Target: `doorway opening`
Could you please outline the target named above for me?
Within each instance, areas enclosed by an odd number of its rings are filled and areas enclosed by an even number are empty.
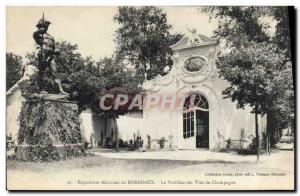
[[[206,98],[200,94],[196,93],[198,94],[191,94],[185,101],[183,111],[183,138],[186,139],[191,138],[195,138],[196,142],[196,148],[209,148],[209,106],[208,102]]]
[[[197,129],[196,138],[196,148],[208,148],[209,146],[209,112],[207,111],[196,110],[196,131]]]

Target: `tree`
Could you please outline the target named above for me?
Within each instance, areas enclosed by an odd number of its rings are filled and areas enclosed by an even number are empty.
[[[70,93],[72,100],[77,101],[79,108],[79,112],[89,107],[96,94],[99,90],[103,88],[103,83],[101,80],[99,73],[95,64],[91,57],[83,58],[81,54],[78,51],[78,46],[65,41],[56,43],[56,48],[59,52],[59,55],[55,59],[57,63],[58,76],[62,83],[63,88]],[[48,93],[57,93],[57,85],[53,82],[52,77],[48,69],[47,71],[46,69],[45,76],[43,79]],[[35,52],[26,55],[27,60],[29,63],[37,66],[38,64],[37,56]],[[32,83],[33,91],[39,92],[37,82],[38,82],[36,77]]]
[[[62,83],[64,89],[71,94],[71,99],[77,102],[79,107],[79,112],[91,107],[92,111],[93,111],[107,118],[113,118],[115,122],[118,115],[122,115],[128,112],[126,106],[121,107],[116,110],[111,110],[107,111],[100,108],[99,103],[101,97],[107,94],[111,94],[115,95],[119,94],[134,95],[142,91],[138,84],[137,79],[132,71],[132,70],[126,68],[124,64],[120,60],[117,55],[110,58],[105,58],[98,61],[97,62],[90,57],[83,58],[81,54],[78,51],[78,46],[65,41],[56,43],[56,48],[60,54],[56,58],[58,72],[58,76]],[[46,69],[44,80],[47,87],[47,92],[52,93],[56,93],[58,89],[51,79],[50,73]],[[23,91],[38,92],[37,78],[33,78],[30,88],[26,87]],[[34,52],[27,55],[29,63],[37,65],[37,56]],[[110,104],[114,105],[114,98]],[[116,126],[116,131],[118,134],[118,130]],[[119,145],[117,141],[115,145]]]
[[[292,77],[292,66],[288,52],[289,44],[284,44],[287,40],[282,39],[289,38],[287,28],[283,24],[286,19],[280,14],[283,8],[241,7],[209,7],[202,10],[209,13],[220,21],[217,29],[215,32],[215,38],[217,38],[219,43],[224,43],[227,48],[227,52],[222,52],[218,66],[220,72],[220,76],[225,78],[230,83],[230,87],[222,91],[226,98],[230,98],[234,101],[237,101],[237,107],[242,108],[246,105],[252,106],[255,118],[257,144],[257,155],[259,159],[260,144],[257,122],[257,114],[267,114],[267,135],[287,126],[287,117],[289,118],[292,112],[290,107],[291,97],[293,93]],[[273,16],[272,19],[277,21],[276,31],[274,36],[268,32],[268,24],[261,22],[261,19],[267,16]]]
[[[257,114],[263,115],[267,114],[267,126],[269,126],[274,122],[269,120],[273,113],[277,115],[276,119],[281,118],[288,114],[286,110],[285,104],[288,100],[292,81],[288,79],[290,74],[287,68],[288,65],[284,64],[284,54],[279,54],[273,51],[276,50],[274,45],[270,45],[266,46],[265,43],[256,44],[252,43],[248,43],[250,44],[237,50],[232,50],[229,54],[224,57],[218,65],[220,69],[220,75],[230,82],[231,86],[222,91],[226,98],[231,98],[232,101],[237,101],[237,108],[243,108],[246,104],[252,107],[256,117],[256,125],[257,127]],[[256,127],[256,138],[259,140],[258,128]],[[279,122],[284,123],[283,118]],[[266,128],[270,131],[270,127]],[[260,144],[258,140],[256,144]]]
[[[289,15],[292,11],[293,12],[292,8],[279,6],[277,7],[272,7],[264,13],[268,14],[268,16],[272,16],[277,21],[276,30],[274,38],[274,41],[280,49],[285,51],[285,53],[287,60],[291,60],[291,39],[290,22]],[[264,8],[267,9],[269,8]]]
[[[176,43],[182,36],[178,34],[171,35],[170,31],[172,26],[168,24],[166,15],[161,8],[151,6],[146,6],[142,7],[119,7],[119,13],[113,19],[121,26],[117,29],[116,33],[117,53],[119,53],[130,63],[136,68],[136,75],[139,79],[139,83],[142,83],[145,78],[149,80],[158,75],[165,75],[164,68],[168,66],[171,67],[172,63],[171,57],[172,53],[170,46]]]
[[[292,36],[291,32],[295,32],[294,26],[291,19],[294,17],[294,7],[287,7],[279,6],[277,7],[266,7],[264,12],[267,16],[272,17],[277,21],[276,30],[275,34],[273,38],[274,43],[279,47],[277,48],[285,54],[284,60],[291,66],[286,70],[289,73],[286,78],[293,78],[295,81],[295,73],[291,71],[295,71],[295,66],[294,69],[290,62],[295,65],[295,61],[292,61],[296,58],[292,58],[296,51],[292,51],[293,43],[295,43],[295,40],[291,40]],[[294,116],[295,106],[294,88],[291,80],[289,80],[290,87],[286,93],[286,99],[278,100],[278,107],[277,111],[279,114],[274,117],[269,114],[271,125],[270,131],[272,132],[271,144],[273,147],[279,138],[275,135],[280,135],[279,131],[287,127],[288,123],[291,127],[291,128],[294,133],[294,126],[295,120]]]
[[[120,59],[116,58],[105,58],[96,63],[99,71],[102,82],[105,84],[103,89],[96,95],[95,102],[93,105],[92,110],[97,113],[107,118],[113,118],[115,126],[116,151],[119,152],[119,132],[117,124],[116,119],[119,115],[123,115],[129,112],[132,112],[140,109],[134,107],[133,110],[128,111],[128,107],[133,99],[129,99],[142,92],[141,88],[138,84],[138,78],[135,77],[135,75],[131,69],[127,69],[123,63],[118,60]],[[115,109],[117,95],[121,95],[119,94],[127,95],[129,98],[128,102],[120,105],[121,106]],[[105,100],[104,105],[112,108],[107,111],[100,107],[100,102],[102,97],[108,94],[115,96],[110,99]]]
[[[9,89],[21,79],[22,75],[22,66],[23,62],[22,61],[22,57],[14,54],[12,53],[6,53],[6,87],[7,91]]]

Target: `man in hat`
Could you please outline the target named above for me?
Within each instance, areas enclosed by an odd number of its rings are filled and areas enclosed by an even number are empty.
[[[54,37],[47,33],[48,28],[51,23],[51,22],[47,20],[43,18],[39,20],[38,24],[36,26],[38,29],[33,33],[33,37],[35,41],[39,46],[39,51],[38,55],[39,63],[39,82],[41,83],[46,68],[49,68],[51,73],[54,77],[54,82],[58,85],[59,91],[60,94],[69,95],[63,89],[60,81],[57,75],[57,65],[55,61],[55,55],[58,55],[59,53],[55,48],[55,42]],[[39,85],[43,88],[43,83]]]

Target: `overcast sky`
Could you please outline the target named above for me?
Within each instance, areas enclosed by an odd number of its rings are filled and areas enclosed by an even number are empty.
[[[55,37],[56,41],[65,40],[73,43],[77,43],[80,51],[82,55],[87,56],[91,55],[93,58],[97,59],[109,56],[113,53],[115,46],[113,39],[117,25],[113,20],[113,16],[117,13],[117,7],[7,7],[7,31],[6,35],[7,39],[7,52],[13,52],[16,54],[24,56],[28,52],[33,51],[35,48],[34,42],[32,35],[36,28],[35,26],[41,17],[43,12],[45,13],[45,17],[52,22],[49,28],[48,32]],[[173,27],[172,32],[187,33],[187,25],[189,28],[196,27],[197,29],[197,33],[211,37],[215,28],[218,26],[216,21],[209,22],[209,18],[207,14],[200,13],[196,7],[162,7],[166,12],[168,21]]]

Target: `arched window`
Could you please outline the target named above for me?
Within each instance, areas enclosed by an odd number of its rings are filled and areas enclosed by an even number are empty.
[[[184,104],[184,108],[182,109],[187,110],[192,108],[196,108],[204,111],[208,111],[209,107],[209,105],[207,99],[203,96],[199,94],[193,94],[191,95],[187,98],[186,99]]]

